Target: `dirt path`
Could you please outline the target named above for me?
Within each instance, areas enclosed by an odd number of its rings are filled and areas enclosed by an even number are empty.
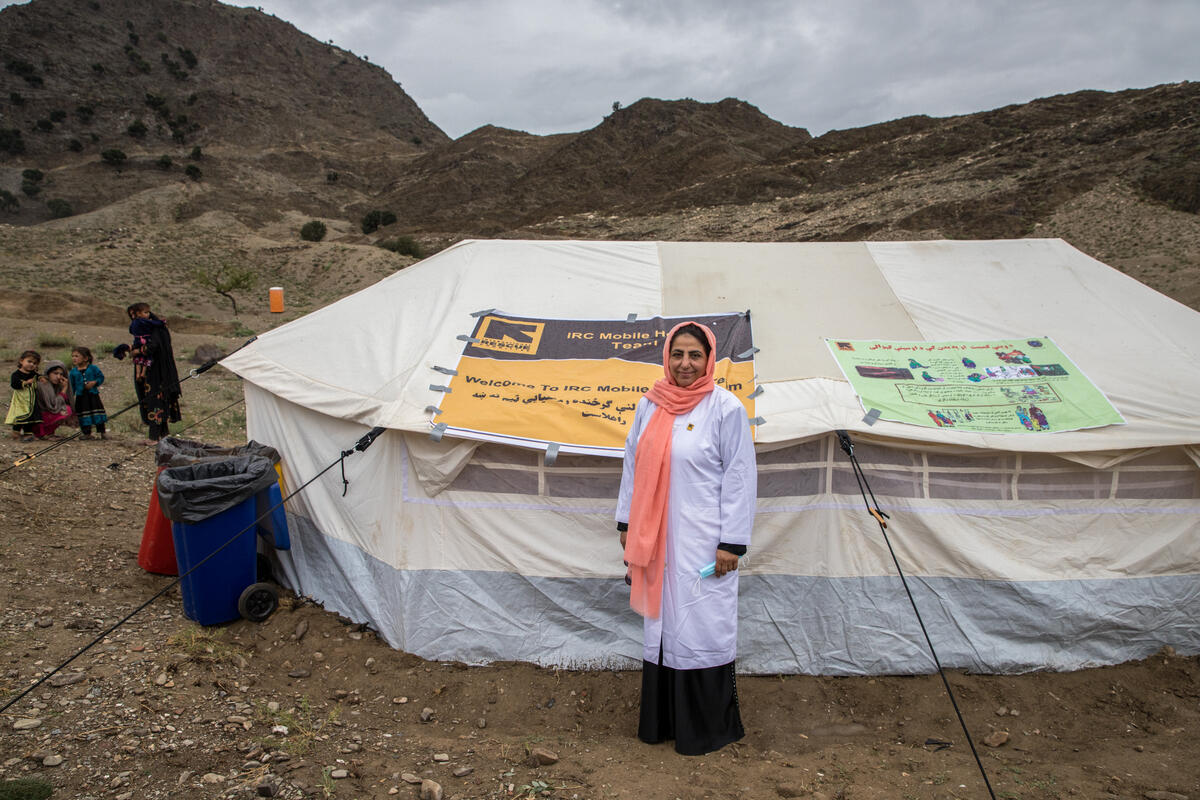
[[[185,620],[176,588],[10,709],[0,722],[0,779],[33,778],[47,782],[61,798],[277,797],[354,798],[419,797],[422,779],[435,780],[446,798],[701,798],[705,797],[984,798],[988,795],[937,676],[876,678],[750,677],[738,681],[747,735],[742,742],[703,758],[681,758],[667,746],[646,746],[633,739],[640,677],[634,672],[567,672],[506,663],[478,669],[427,661],[390,649],[369,632],[294,596],[263,625],[241,622],[202,630]],[[72,442],[0,477],[0,688],[6,701],[165,585],[168,579],[142,572],[136,559],[152,477],[152,457],[134,446],[131,435],[115,441]],[[1074,673],[1005,677],[952,674],[950,678],[998,798],[1200,798],[1200,659],[1164,653],[1141,662]],[[5,439],[0,454],[9,465],[22,447]],[[1009,736],[995,748],[981,742],[997,730]]]

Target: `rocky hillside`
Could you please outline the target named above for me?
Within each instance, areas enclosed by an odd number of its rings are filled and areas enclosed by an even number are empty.
[[[1085,91],[952,118],[912,117],[816,137],[773,120],[745,101],[641,100],[582,133],[541,136],[486,126],[450,142],[382,68],[266,14],[206,0],[34,0],[0,12],[0,285],[26,290],[52,287],[73,278],[119,286],[173,284],[159,301],[199,315],[222,315],[194,279],[197,268],[252,270],[260,282],[285,281],[310,309],[412,261],[370,245],[412,235],[426,251],[467,236],[665,239],[830,240],[1057,236],[1200,309],[1200,84],[1185,83],[1112,93]],[[314,218],[328,227],[324,242],[301,242],[298,229]],[[391,212],[396,221],[364,234],[359,223],[372,210]]]
[[[260,182],[271,206],[282,204],[324,208],[361,200],[360,194],[385,184],[388,161],[407,158],[449,141],[385,70],[350,52],[312,38],[273,16],[208,0],[36,0],[0,10],[0,165],[6,166],[0,185],[19,199],[16,222],[38,222],[54,214],[43,202],[53,197],[66,201],[74,212],[92,211],[144,191],[188,180],[216,183],[227,207],[247,206],[245,185]],[[37,169],[47,175],[37,197],[21,193],[23,169]],[[198,204],[197,213],[223,204],[216,199]],[[373,159],[383,163],[382,174],[364,166]],[[104,158],[115,150],[126,157]]]

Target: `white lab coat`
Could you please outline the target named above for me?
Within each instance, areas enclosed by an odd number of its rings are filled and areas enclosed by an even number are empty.
[[[644,660],[659,664],[660,641],[662,648],[662,665],[676,669],[699,669],[727,664],[736,658],[738,570],[721,577],[698,578],[698,571],[714,561],[718,543],[749,545],[756,500],[757,476],[753,444],[745,407],[733,394],[718,386],[689,413],[677,417],[673,424],[664,583],[660,619],[644,619]],[[644,396],[638,405],[627,441],[616,518],[617,522],[628,522],[632,498],[635,457],[638,440],[657,406]]]

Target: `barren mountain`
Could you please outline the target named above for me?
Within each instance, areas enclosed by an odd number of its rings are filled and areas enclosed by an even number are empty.
[[[173,285],[153,298],[165,308],[208,317],[223,315],[220,302],[193,279],[196,267],[250,269],[261,283],[285,282],[302,312],[412,262],[369,245],[411,234],[428,250],[466,236],[780,240],[831,240],[1059,236],[1182,301],[1200,308],[1200,125],[1200,88],[1192,82],[1112,93],[1087,91],[951,118],[912,117],[816,137],[773,120],[745,101],[643,100],[614,112],[592,130],[544,137],[486,126],[450,142],[382,68],[261,12],[203,0],[35,0],[0,11],[0,219],[16,227],[0,231],[0,282],[24,290],[98,281],[118,306],[134,274],[149,286]],[[365,235],[359,224],[368,211],[390,212],[397,220]],[[301,242],[298,229],[313,218],[328,226],[324,242]]]

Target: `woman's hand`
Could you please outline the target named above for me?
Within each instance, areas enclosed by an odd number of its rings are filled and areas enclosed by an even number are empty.
[[[737,569],[739,558],[732,553],[718,549],[716,552],[714,576],[721,577],[728,573]]]

